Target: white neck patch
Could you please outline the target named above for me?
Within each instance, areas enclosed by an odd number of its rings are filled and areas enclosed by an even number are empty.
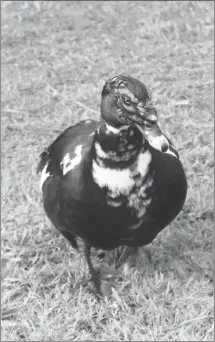
[[[127,128],[129,126],[127,125],[123,125],[118,128],[115,127],[110,125],[106,122],[105,123],[105,127],[106,125],[107,132],[106,132],[107,134],[112,133],[116,134],[116,135],[120,133],[120,131]]]
[[[115,195],[128,195],[135,184],[135,180],[134,175],[139,173],[143,179],[148,172],[148,168],[151,161],[151,156],[150,151],[140,152],[137,158],[133,165],[132,165],[127,168],[119,170],[101,166],[97,164],[97,162],[93,159],[92,170],[92,174],[95,182],[102,188],[107,187],[108,191]],[[102,150],[100,144],[98,144],[101,150]]]
[[[109,155],[103,150],[100,144],[101,143],[95,142],[95,150],[98,157],[104,159],[110,159]]]
[[[122,127],[118,128],[117,128],[107,124],[108,123],[105,123],[107,130],[107,132],[113,132],[111,133],[118,134],[120,132],[121,128]]]
[[[95,160],[93,160],[92,171],[93,177],[95,182],[102,188],[107,187],[109,191],[113,192],[116,195],[125,194],[123,195],[128,195],[134,185],[134,180],[131,176],[131,172],[129,168],[121,170],[119,170],[103,167],[97,164]]]

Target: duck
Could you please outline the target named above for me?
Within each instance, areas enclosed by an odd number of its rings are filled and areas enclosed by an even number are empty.
[[[163,134],[158,124],[158,114],[147,88],[141,81],[126,74],[121,74],[110,79],[104,84],[101,94],[100,117],[98,121],[90,119],[83,120],[66,129],[41,153],[37,171],[40,175],[40,186],[45,214],[54,226],[70,243],[74,249],[79,249],[79,240],[83,243],[85,257],[97,294],[102,296],[101,285],[101,280],[92,262],[91,254],[92,248],[107,251],[123,248],[137,248],[150,244],[162,230],[174,220],[183,208],[187,193],[187,181],[184,169],[178,153],[171,140]]]

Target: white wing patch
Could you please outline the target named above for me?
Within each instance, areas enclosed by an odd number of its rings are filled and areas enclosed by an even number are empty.
[[[44,183],[47,178],[51,176],[50,173],[51,172],[47,172],[47,168],[49,163],[47,163],[43,169],[41,173],[40,185],[40,189],[42,192],[42,188]]]
[[[81,153],[82,151],[83,146],[81,145],[79,145],[75,148],[74,153],[76,154],[74,158],[71,159],[69,152],[68,154],[67,152],[63,159],[61,163],[60,164],[62,169],[63,175],[66,175],[69,171],[73,170],[76,166],[80,164],[82,157]]]

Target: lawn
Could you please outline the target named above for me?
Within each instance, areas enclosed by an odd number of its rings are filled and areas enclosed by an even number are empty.
[[[99,1],[1,1],[2,15],[2,114],[1,118],[2,138],[2,230],[1,234],[2,248],[1,274],[2,278],[2,341],[82,341],[86,340],[107,341],[213,341],[213,230],[214,218],[213,207],[214,169],[213,148],[213,117],[214,3],[207,1],[152,1]],[[73,250],[51,225],[44,214],[36,169],[40,153],[61,131],[83,118],[99,118],[100,93],[105,80],[120,73],[126,73],[143,81],[149,88],[158,111],[161,129],[171,138],[178,149],[188,178],[188,196],[183,210],[174,222],[168,227],[148,246],[141,248],[135,261],[130,259],[119,267],[112,295],[99,304],[87,286],[80,285],[88,276],[85,259]]]

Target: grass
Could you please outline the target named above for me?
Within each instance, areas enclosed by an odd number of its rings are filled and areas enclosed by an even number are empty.
[[[199,1],[92,2],[44,1],[2,1],[2,159],[2,300],[2,341],[52,341],[91,340],[110,341],[114,340],[133,341],[213,341],[213,276],[212,229],[214,221],[213,206],[213,83],[214,31],[213,2]],[[187,175],[189,186],[187,199],[184,209],[177,219],[156,238],[153,243],[140,250],[134,267],[130,259],[119,268],[118,276],[123,278],[122,282],[116,280],[116,288],[110,298],[106,298],[104,303],[98,303],[86,287],[81,286],[80,282],[88,276],[85,262],[52,227],[44,215],[39,188],[39,180],[35,172],[39,154],[62,130],[83,118],[98,118],[101,88],[107,79],[119,73],[127,73],[143,81],[150,89],[160,116],[160,124],[164,132],[171,137],[178,149]]]

